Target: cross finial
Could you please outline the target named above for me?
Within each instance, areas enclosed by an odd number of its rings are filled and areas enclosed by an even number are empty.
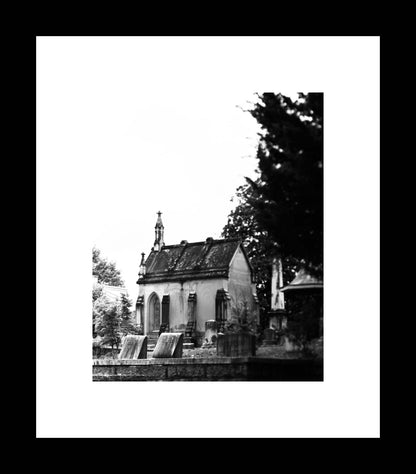
[[[162,212],[158,210],[157,214],[158,216],[155,227],[155,238],[154,247],[156,251],[160,251],[161,249],[164,245],[164,228],[161,217]]]

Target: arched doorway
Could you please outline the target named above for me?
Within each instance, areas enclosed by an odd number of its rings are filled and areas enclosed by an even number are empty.
[[[160,317],[160,301],[156,293],[154,293],[150,296],[149,301],[149,332],[156,331],[158,331],[160,327],[161,322]]]

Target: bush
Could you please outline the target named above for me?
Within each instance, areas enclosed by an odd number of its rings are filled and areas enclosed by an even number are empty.
[[[103,348],[103,346],[111,346],[113,355],[115,356],[114,347],[118,350],[124,336],[131,334],[140,334],[140,329],[133,319],[131,313],[128,309],[129,301],[126,296],[120,301],[110,302],[102,292],[95,300],[93,304],[93,314],[94,336],[97,336],[93,342],[93,350],[97,354],[103,352],[97,348]]]
[[[243,303],[237,306],[234,313],[230,319],[225,322],[224,329],[224,334],[248,332],[257,336],[258,336],[258,327],[256,319],[253,313],[248,311],[247,302],[243,302]]]

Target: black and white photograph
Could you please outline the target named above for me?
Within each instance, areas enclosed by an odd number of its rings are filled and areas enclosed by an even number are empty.
[[[116,262],[107,260],[98,245],[92,249],[92,269],[93,381],[264,381],[323,380],[323,123],[324,96],[321,92],[286,94],[279,92],[262,92],[248,96],[244,104],[228,98],[218,100],[214,110],[187,102],[180,109],[172,108],[167,137],[153,163],[139,168],[137,159],[124,160],[126,174],[140,176],[140,184],[135,196],[141,205],[136,224],[136,238],[126,237],[122,225],[113,227],[107,219],[100,226],[102,243],[117,256],[136,263],[137,281],[126,281],[127,276],[136,280],[134,273],[121,272]],[[166,132],[155,120],[144,129],[137,126],[135,141],[141,146],[148,136]],[[175,102],[168,97],[152,105],[161,115],[170,116],[163,108]],[[245,170],[247,174],[233,195],[231,186]],[[127,204],[116,219],[131,219]],[[195,151],[205,141],[207,150],[200,156],[195,156]],[[146,113],[137,108],[136,119],[145,121]],[[132,245],[147,241],[147,247],[133,249]],[[153,216],[154,226],[138,224],[148,222]],[[108,247],[111,238],[120,247]],[[163,211],[151,212],[157,203]],[[110,170],[109,182],[114,179],[114,170]],[[238,115],[248,115],[253,123]],[[200,139],[188,138],[190,132]]]
[[[379,290],[378,286],[379,256],[379,37],[179,36],[36,36],[37,307],[37,401],[38,437],[377,437],[379,428]],[[199,421],[183,429],[172,422],[161,432],[156,428],[162,413],[169,419],[193,411]],[[202,422],[221,400],[229,406],[211,427]],[[99,416],[113,400],[128,400],[114,419]],[[366,272],[372,271],[372,282],[362,283]],[[241,414],[250,419],[251,428],[241,419]]]

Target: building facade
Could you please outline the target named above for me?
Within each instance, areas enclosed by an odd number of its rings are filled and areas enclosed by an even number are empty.
[[[259,310],[253,271],[241,241],[237,239],[216,239],[208,238],[204,241],[191,243],[184,240],[178,245],[164,245],[164,228],[159,211],[155,229],[155,243],[146,260],[143,252],[137,283],[139,287],[139,294],[136,304],[137,323],[142,327],[144,334],[156,336],[160,331],[181,332],[193,337],[196,343],[201,343],[205,330],[205,321],[216,320],[220,328],[224,327],[226,321],[240,316],[245,307],[252,318],[259,322]]]

